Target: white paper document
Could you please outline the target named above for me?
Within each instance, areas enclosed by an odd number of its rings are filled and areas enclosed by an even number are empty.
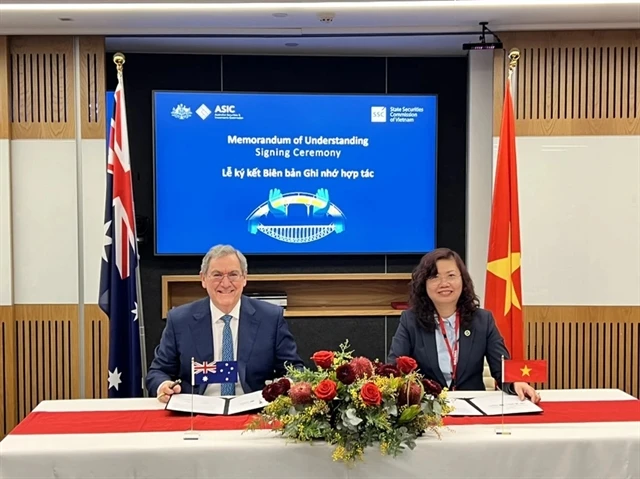
[[[175,394],[171,396],[166,406],[166,410],[189,413],[193,410],[194,414],[219,415],[230,415],[258,410],[269,404],[262,396],[262,391],[255,392],[233,397],[210,396],[185,394]]]
[[[470,404],[467,399],[457,398],[453,398],[448,401],[450,405],[455,409],[447,415],[451,416],[481,416],[484,414]]]
[[[516,395],[504,394],[501,391],[486,395],[473,398],[453,398],[449,401],[455,409],[449,416],[492,416],[526,414],[539,413],[544,410],[527,399],[521,401]]]

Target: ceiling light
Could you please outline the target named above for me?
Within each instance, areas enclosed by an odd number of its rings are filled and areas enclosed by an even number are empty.
[[[273,17],[280,18],[284,18],[288,16],[288,14],[286,13],[275,13],[274,12]]]
[[[73,19],[68,17],[61,17],[60,16],[59,21],[65,22],[69,22],[73,21]]]
[[[300,44],[296,43],[285,43],[284,45],[288,47],[296,47]]]
[[[412,9],[461,9],[495,7],[510,7],[514,8],[530,6],[547,6],[551,7],[600,5],[604,6],[621,5],[640,5],[640,0],[459,0],[455,1],[447,0],[419,0],[415,1],[397,0],[382,0],[384,1],[298,2],[210,3],[62,3],[52,4],[48,3],[14,4],[4,2],[0,4],[0,12],[23,11],[32,11],[40,13],[54,11],[153,11],[157,12],[168,11],[245,11],[268,10],[272,11],[293,10],[359,10],[386,9],[395,10],[407,8]]]

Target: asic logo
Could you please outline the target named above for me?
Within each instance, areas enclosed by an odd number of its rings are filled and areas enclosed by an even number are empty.
[[[387,118],[387,108],[383,106],[372,106],[371,109],[371,122],[386,122]]]
[[[217,105],[215,109],[214,113],[235,113],[235,105]]]

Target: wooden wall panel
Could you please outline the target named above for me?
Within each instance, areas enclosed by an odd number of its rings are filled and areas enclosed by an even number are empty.
[[[85,374],[85,397],[90,398],[108,398],[108,365],[109,343],[109,321],[107,317],[100,309],[98,305],[85,305],[85,357],[86,361]]]
[[[518,136],[623,135],[640,135],[640,30],[616,30],[610,31],[510,32],[500,33],[505,49],[494,53],[494,135],[499,135],[504,87],[508,69],[508,53],[511,48],[518,48],[521,54],[513,87],[516,118],[516,131]]]
[[[8,37],[4,36],[0,36],[0,139],[5,139],[10,138],[10,105],[9,100],[10,96],[9,87],[9,42]]]
[[[15,36],[10,38],[11,115],[12,139],[75,139],[75,117],[73,45],[73,37],[55,36]]]
[[[12,429],[18,423],[17,407],[16,371],[15,363],[15,329],[14,310],[13,306],[0,306],[0,439]]]
[[[16,379],[15,383],[17,416],[20,421],[41,401],[52,399],[70,399],[79,397],[78,355],[78,305],[15,305],[15,339],[16,349],[15,353]]]
[[[533,359],[546,359],[549,363],[549,383],[536,385],[539,389],[587,388],[618,388],[636,397],[640,397],[640,307],[564,306],[527,306],[524,311],[526,325],[525,330],[528,358]]]
[[[96,37],[82,36],[79,42],[80,68],[81,120],[81,126],[82,138],[89,139],[105,139],[106,131],[105,114],[106,110],[105,99],[106,92],[105,79],[105,58],[104,37]]]

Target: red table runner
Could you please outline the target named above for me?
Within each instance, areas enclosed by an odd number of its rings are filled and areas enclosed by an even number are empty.
[[[189,429],[191,424],[191,416],[164,410],[145,410],[141,411],[100,411],[78,412],[31,412],[10,434],[79,434],[184,431]],[[525,424],[640,421],[640,399],[619,401],[553,402],[540,403],[544,413],[521,416],[505,416],[504,424]],[[253,415],[223,416],[204,416],[196,415],[194,419],[194,429],[202,431],[211,430],[242,430],[252,419]],[[483,417],[445,417],[445,425],[501,424],[501,416]]]

